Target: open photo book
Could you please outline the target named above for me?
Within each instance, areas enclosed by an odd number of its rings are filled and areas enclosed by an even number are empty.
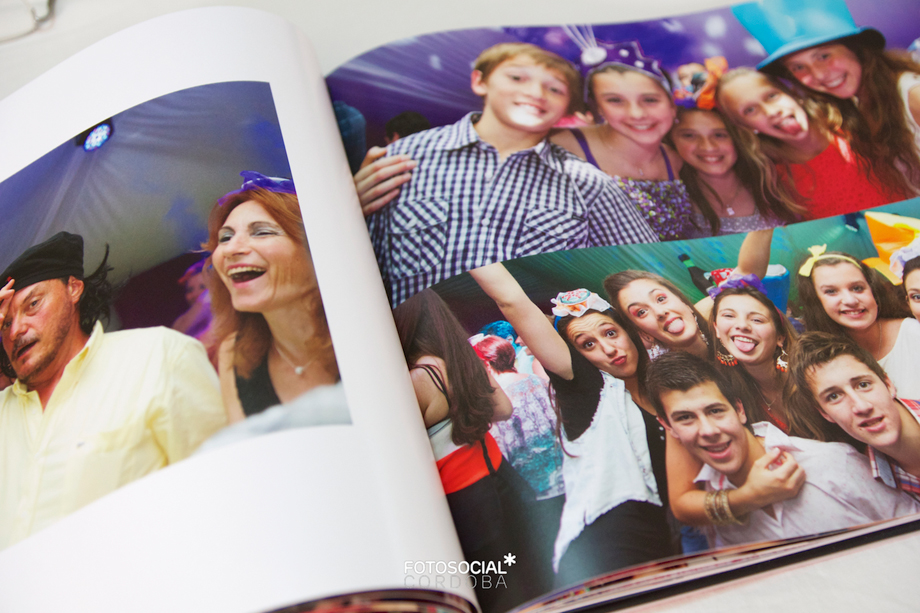
[[[914,536],[920,525],[920,271],[920,70],[916,7],[910,1],[776,0],[642,22],[491,28],[424,34],[371,50],[323,76],[304,34],[275,15],[243,8],[194,9],[141,23],[80,52],[0,103],[0,339],[0,611],[556,611],[625,608],[836,556]]]

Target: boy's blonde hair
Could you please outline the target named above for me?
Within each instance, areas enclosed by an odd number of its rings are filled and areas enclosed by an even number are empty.
[[[526,56],[543,66],[557,71],[561,73],[568,86],[569,102],[566,113],[571,114],[581,109],[580,93],[582,89],[582,82],[580,73],[570,62],[558,55],[532,44],[524,43],[500,43],[484,50],[476,59],[473,68],[482,74],[482,80],[486,81],[490,75],[501,63],[518,56]]]

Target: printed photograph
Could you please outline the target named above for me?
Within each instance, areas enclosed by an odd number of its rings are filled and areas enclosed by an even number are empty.
[[[136,106],[91,126],[0,183],[0,265],[3,269],[0,293],[0,371],[3,375],[0,408],[0,547],[6,548],[126,484],[197,453],[261,434],[289,428],[351,423],[296,193],[269,84],[257,82],[224,82],[174,92]]]
[[[394,309],[396,325],[466,559],[489,559],[499,551],[514,552],[517,561],[506,590],[476,589],[485,611],[503,611],[544,594],[619,573],[649,571],[651,562],[729,547],[768,547],[780,541],[843,531],[920,512],[920,406],[915,364],[920,351],[920,202],[916,199],[867,211],[725,237],[558,252],[484,266],[420,292]]]
[[[745,232],[858,211],[914,197],[920,187],[920,159],[917,154],[920,112],[917,7],[908,0],[876,3],[865,0],[769,0],[672,18],[635,23],[475,29],[416,36],[368,52],[335,70],[327,79],[382,275],[394,306],[424,288],[481,265],[547,252],[611,245],[678,240]]]

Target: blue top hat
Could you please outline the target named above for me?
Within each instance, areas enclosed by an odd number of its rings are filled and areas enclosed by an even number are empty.
[[[812,47],[847,37],[860,37],[869,46],[881,49],[885,47],[885,38],[879,31],[868,27],[857,27],[844,0],[761,0],[732,7],[732,12],[741,23],[763,46],[769,56],[757,65],[758,69],[769,71],[776,68],[774,63],[785,56]]]

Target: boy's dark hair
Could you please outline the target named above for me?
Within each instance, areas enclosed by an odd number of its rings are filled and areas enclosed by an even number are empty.
[[[844,442],[861,450],[866,446],[862,443],[855,440],[836,424],[825,419],[821,413],[819,404],[812,385],[811,376],[814,369],[839,357],[849,355],[865,365],[884,382],[889,380],[888,376],[872,355],[847,336],[817,331],[812,331],[801,335],[790,353],[788,379],[784,401],[790,428],[795,431],[795,435],[827,442]]]
[[[871,354],[847,336],[820,332],[808,332],[800,336],[791,354],[789,375],[795,385],[795,394],[800,394],[817,409],[819,405],[811,379],[812,371],[817,367],[828,363],[842,356],[849,355],[866,366],[884,382],[890,379],[888,375]]]
[[[396,133],[402,138],[421,131],[428,130],[431,126],[430,122],[424,116],[417,112],[413,111],[406,111],[397,115],[385,123],[385,130],[387,139],[392,139]]]
[[[110,317],[111,304],[115,293],[115,288],[107,279],[108,274],[113,268],[107,264],[109,253],[109,247],[107,244],[104,257],[98,268],[92,273],[82,279],[84,286],[78,305],[79,313],[79,324],[82,331],[86,334],[91,334],[96,322],[103,320],[108,321]],[[0,346],[0,372],[11,379],[16,379],[17,376],[5,351]],[[70,276],[59,279],[65,285],[69,282]]]
[[[713,364],[703,359],[684,351],[673,351],[659,357],[649,365],[646,376],[646,391],[659,417],[666,423],[670,423],[661,401],[661,395],[666,392],[673,391],[685,392],[700,385],[710,382],[714,382],[724,397],[734,408],[741,400],[729,380],[719,373]]]
[[[482,80],[485,82],[498,65],[505,61],[518,56],[527,56],[538,64],[559,71],[568,85],[569,93],[569,103],[566,113],[570,114],[582,109],[582,79],[580,73],[571,62],[554,53],[528,43],[499,43],[488,48],[481,52],[474,62],[473,69],[482,73]]]

